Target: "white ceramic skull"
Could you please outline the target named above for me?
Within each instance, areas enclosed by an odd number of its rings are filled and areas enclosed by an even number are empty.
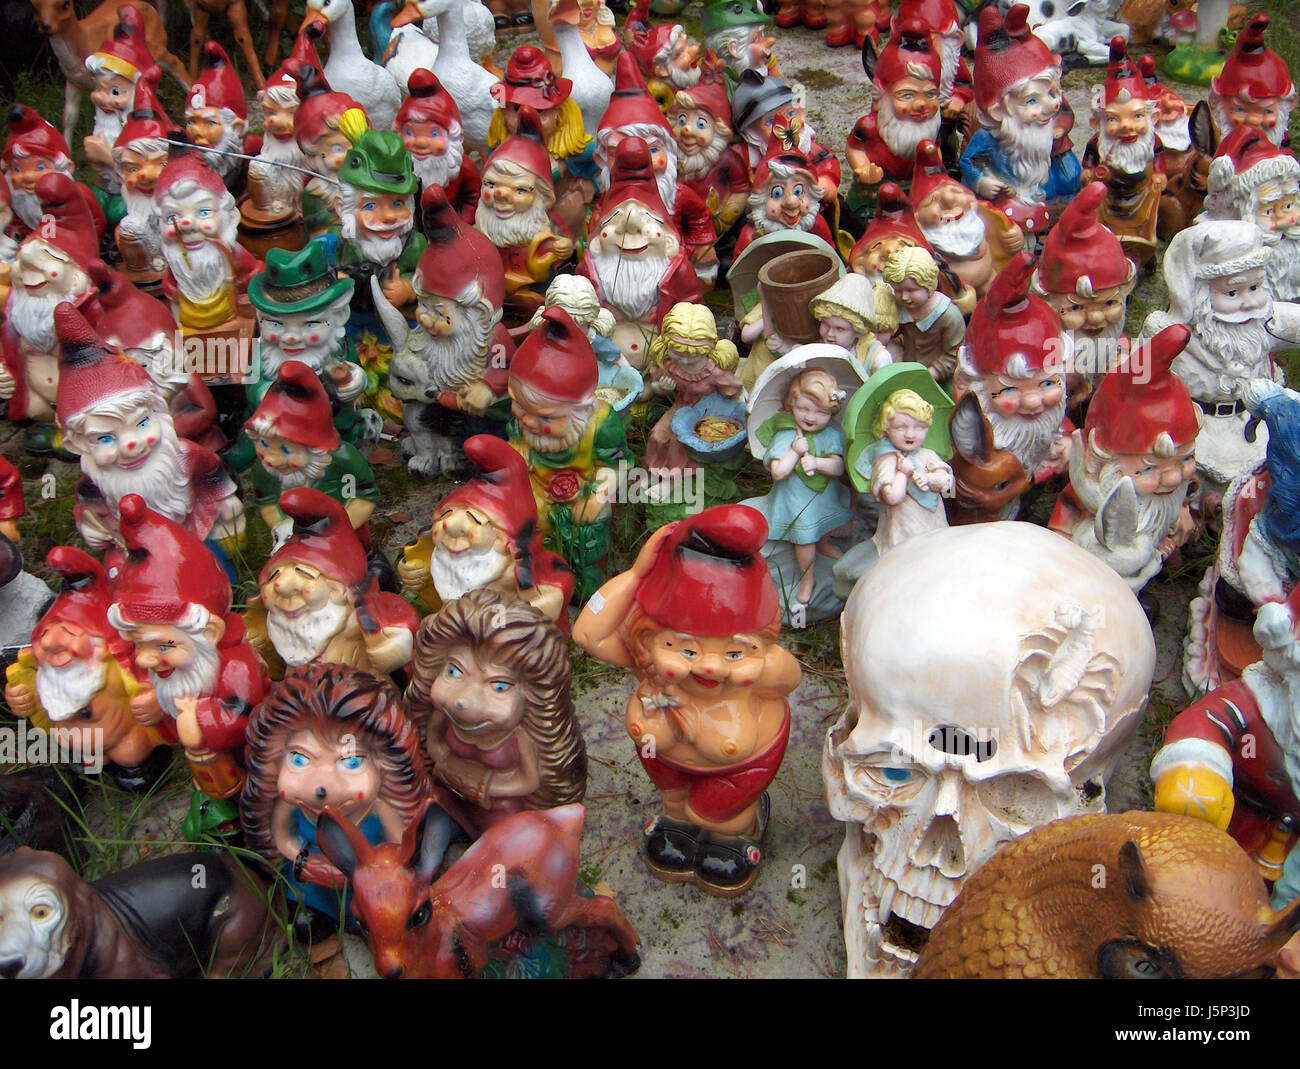
[[[1000,522],[938,530],[892,548],[855,586],[842,615],[842,654],[851,695],[849,708],[828,733],[822,767],[831,814],[849,824],[838,861],[849,976],[906,976],[927,935],[969,874],[985,862],[999,845],[1057,817],[1104,812],[1104,781],[1141,722],[1155,665],[1155,644],[1147,619],[1130,589],[1108,566],[1061,536],[1025,522]]]

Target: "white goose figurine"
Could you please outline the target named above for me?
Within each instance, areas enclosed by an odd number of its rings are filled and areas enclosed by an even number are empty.
[[[405,97],[410,74],[415,70],[422,68],[431,70],[436,63],[439,50],[438,44],[431,39],[424,28],[413,23],[394,28],[384,55],[384,68],[395,78]]]
[[[586,131],[593,136],[608,105],[614,89],[614,82],[595,64],[582,39],[578,26],[580,13],[577,0],[552,0],[547,19],[554,30],[560,55],[563,75],[574,83],[571,94],[582,114]]]
[[[499,79],[472,60],[467,40],[464,17],[465,0],[414,0],[393,18],[393,28],[436,15],[439,35],[439,53],[432,70],[455,101],[461,114],[466,149],[477,149],[485,155],[488,151],[487,133],[493,110],[491,88]]]
[[[369,60],[363,52],[357,34],[352,0],[308,0],[307,13],[300,30],[316,27],[327,32],[329,40],[329,54],[323,73],[332,90],[349,94],[365,109],[372,129],[387,130],[391,128],[402,99],[401,91],[393,76],[385,69]]]

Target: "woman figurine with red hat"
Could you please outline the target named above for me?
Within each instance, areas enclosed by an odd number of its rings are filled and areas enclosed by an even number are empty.
[[[662,528],[645,543],[632,569],[610,580],[591,599],[574,625],[574,640],[594,657],[633,671],[641,682],[626,708],[626,724],[644,768],[659,790],[663,812],[646,823],[645,855],[650,874],[667,882],[690,882],[711,894],[735,898],[755,883],[771,809],[766,790],[778,772],[790,734],[789,693],[797,687],[802,675],[796,659],[776,642],[781,624],[778,597],[761,552],[768,528],[760,513],[743,505],[722,505]]]

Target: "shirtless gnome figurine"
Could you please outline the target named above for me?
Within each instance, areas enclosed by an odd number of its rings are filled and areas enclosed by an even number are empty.
[[[610,580],[591,599],[574,625],[574,640],[595,658],[633,671],[641,683],[627,706],[626,724],[643,766],[660,792],[662,812],[646,823],[644,850],[650,874],[668,883],[691,882],[707,893],[727,897],[743,895],[756,881],[771,810],[766,790],[779,770],[791,730],[788,697],[802,679],[798,661],[776,641],[781,623],[778,596],[761,553],[768,529],[760,513],[744,505],[721,505],[659,529],[643,546],[632,569]]]

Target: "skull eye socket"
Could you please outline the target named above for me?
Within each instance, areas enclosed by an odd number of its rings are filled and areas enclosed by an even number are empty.
[[[913,765],[886,763],[899,760],[896,754],[880,754],[866,759],[849,760],[849,774],[858,788],[866,793],[880,796],[890,801],[899,801],[910,797],[917,793],[928,776],[924,770]]]
[[[980,782],[977,788],[980,799],[993,816],[1009,826],[1025,830],[1060,816],[1059,807],[1051,789],[1042,779],[1031,775],[1015,774],[994,777]]]

